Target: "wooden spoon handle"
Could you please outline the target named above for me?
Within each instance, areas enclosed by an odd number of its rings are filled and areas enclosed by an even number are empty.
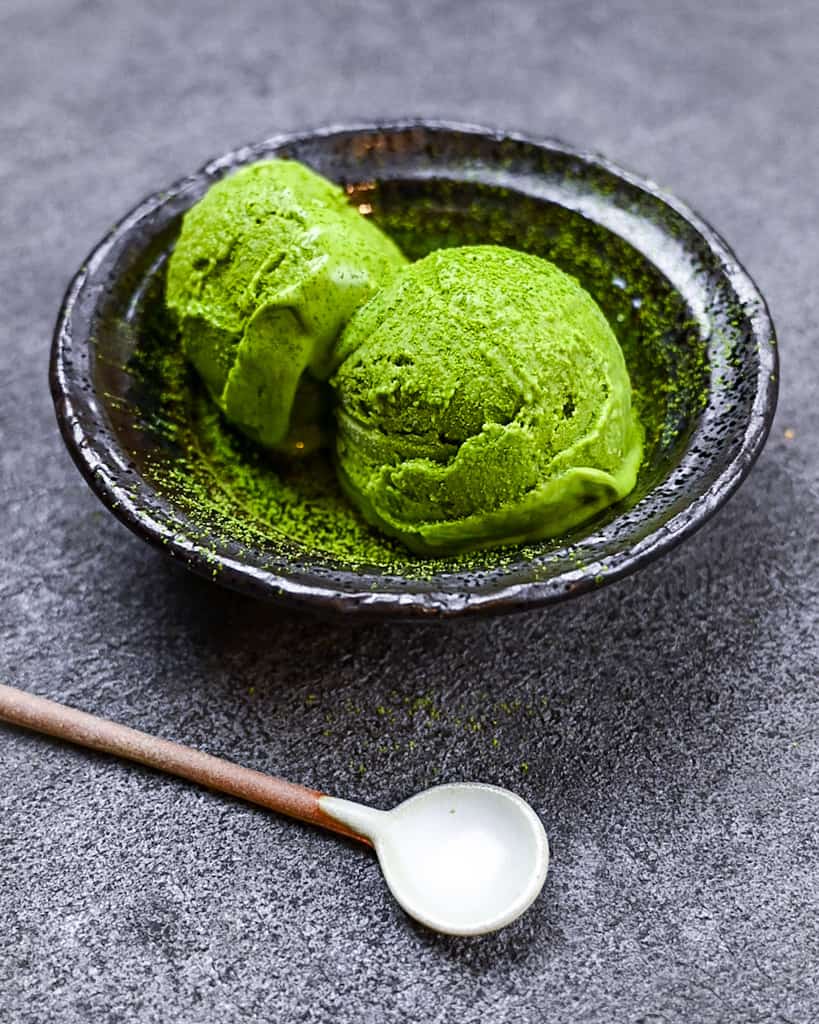
[[[318,802],[324,793],[244,767],[191,748],[168,741],[0,683],[0,720],[96,750],[119,756],[174,775],[303,821],[311,823],[372,845],[369,839],[353,831],[323,812]]]

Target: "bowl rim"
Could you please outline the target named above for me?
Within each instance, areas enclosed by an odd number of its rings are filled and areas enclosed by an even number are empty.
[[[558,139],[446,119],[406,118],[330,124],[315,128],[277,134],[210,159],[196,171],[145,197],[123,216],[93,248],[67,286],[54,330],[49,370],[50,388],[62,439],[89,486],[111,512],[137,535],[180,561],[196,573],[228,587],[259,598],[330,612],[357,613],[379,618],[445,618],[481,613],[523,611],[575,597],[632,573],[693,534],[728,500],[751,470],[770,432],[778,397],[779,360],[773,321],[764,296],[723,237],[688,205],[653,182],[592,151],[577,148]],[[171,529],[131,496],[133,481],[112,470],[106,456],[114,452],[116,465],[129,464],[92,389],[84,387],[75,355],[79,348],[91,345],[91,336],[73,338],[72,317],[93,272],[142,220],[199,180],[266,152],[340,135],[408,132],[412,129],[479,137],[490,141],[519,143],[554,152],[611,175],[668,207],[703,239],[749,316],[758,354],[754,399],[737,452],[704,492],[691,498],[661,526],[625,549],[603,556],[581,570],[564,571],[546,579],[496,584],[488,591],[455,592],[438,589],[408,590],[340,590],[331,583],[303,582],[298,571],[290,575],[248,564],[216,546],[208,551]],[[350,569],[333,574],[361,578]],[[96,430],[88,432],[82,422],[91,422]],[[146,488],[156,494],[150,483],[142,478]]]

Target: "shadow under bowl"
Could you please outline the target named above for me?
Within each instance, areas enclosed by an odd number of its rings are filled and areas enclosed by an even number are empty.
[[[69,286],[56,328],[49,376],[63,438],[87,481],[109,509],[132,530],[202,575],[253,596],[331,611],[408,618],[522,610],[575,596],[633,571],[693,533],[736,489],[765,443],[777,400],[777,357],[773,327],[762,296],[721,237],[680,202],[606,160],[562,145],[463,125],[416,121],[325,129],[275,138],[231,152],[137,206],[94,249]],[[575,275],[601,306],[622,344],[647,436],[646,454],[635,489],[627,498],[563,539],[436,560],[420,559],[367,527],[340,496],[328,458],[322,455],[292,466],[276,465],[223,424],[181,356],[163,301],[165,267],[185,212],[216,180],[240,165],[268,157],[296,158],[346,187],[351,201],[388,231],[413,260],[438,247],[492,242],[537,253]]]

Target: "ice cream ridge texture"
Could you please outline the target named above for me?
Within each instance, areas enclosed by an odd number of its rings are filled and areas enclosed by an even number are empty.
[[[259,161],[217,182],[185,215],[180,236],[169,262],[165,297],[179,324],[183,349],[228,420],[261,445],[287,448],[292,422],[297,425],[296,435],[310,437],[311,419],[319,415],[316,381],[328,376],[332,346],[350,315],[407,261],[391,240],[348,203],[343,190],[295,160]]]
[[[337,463],[341,486],[369,522],[420,554],[433,555],[561,535],[632,491],[642,457],[643,434],[632,405],[630,381],[621,348],[599,307],[575,279],[540,257],[497,246],[474,246],[439,250],[406,268],[353,315],[336,349]]]

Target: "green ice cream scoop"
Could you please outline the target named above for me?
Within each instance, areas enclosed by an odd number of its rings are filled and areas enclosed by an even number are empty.
[[[632,407],[630,381],[620,346],[599,307],[578,282],[544,259],[495,245],[441,249],[405,269],[356,313],[344,331],[336,350],[337,462],[341,485],[368,521],[422,555],[439,554],[560,535],[627,494],[634,486],[642,455],[643,434]]]
[[[286,447],[292,424],[308,438],[320,406],[317,381],[329,375],[331,347],[350,315],[406,262],[392,241],[348,203],[341,189],[300,163],[283,159],[257,162],[217,182],[185,215],[179,239],[169,262],[166,292],[167,303],[178,319],[185,354],[198,371],[214,399],[230,421],[262,445]]]

